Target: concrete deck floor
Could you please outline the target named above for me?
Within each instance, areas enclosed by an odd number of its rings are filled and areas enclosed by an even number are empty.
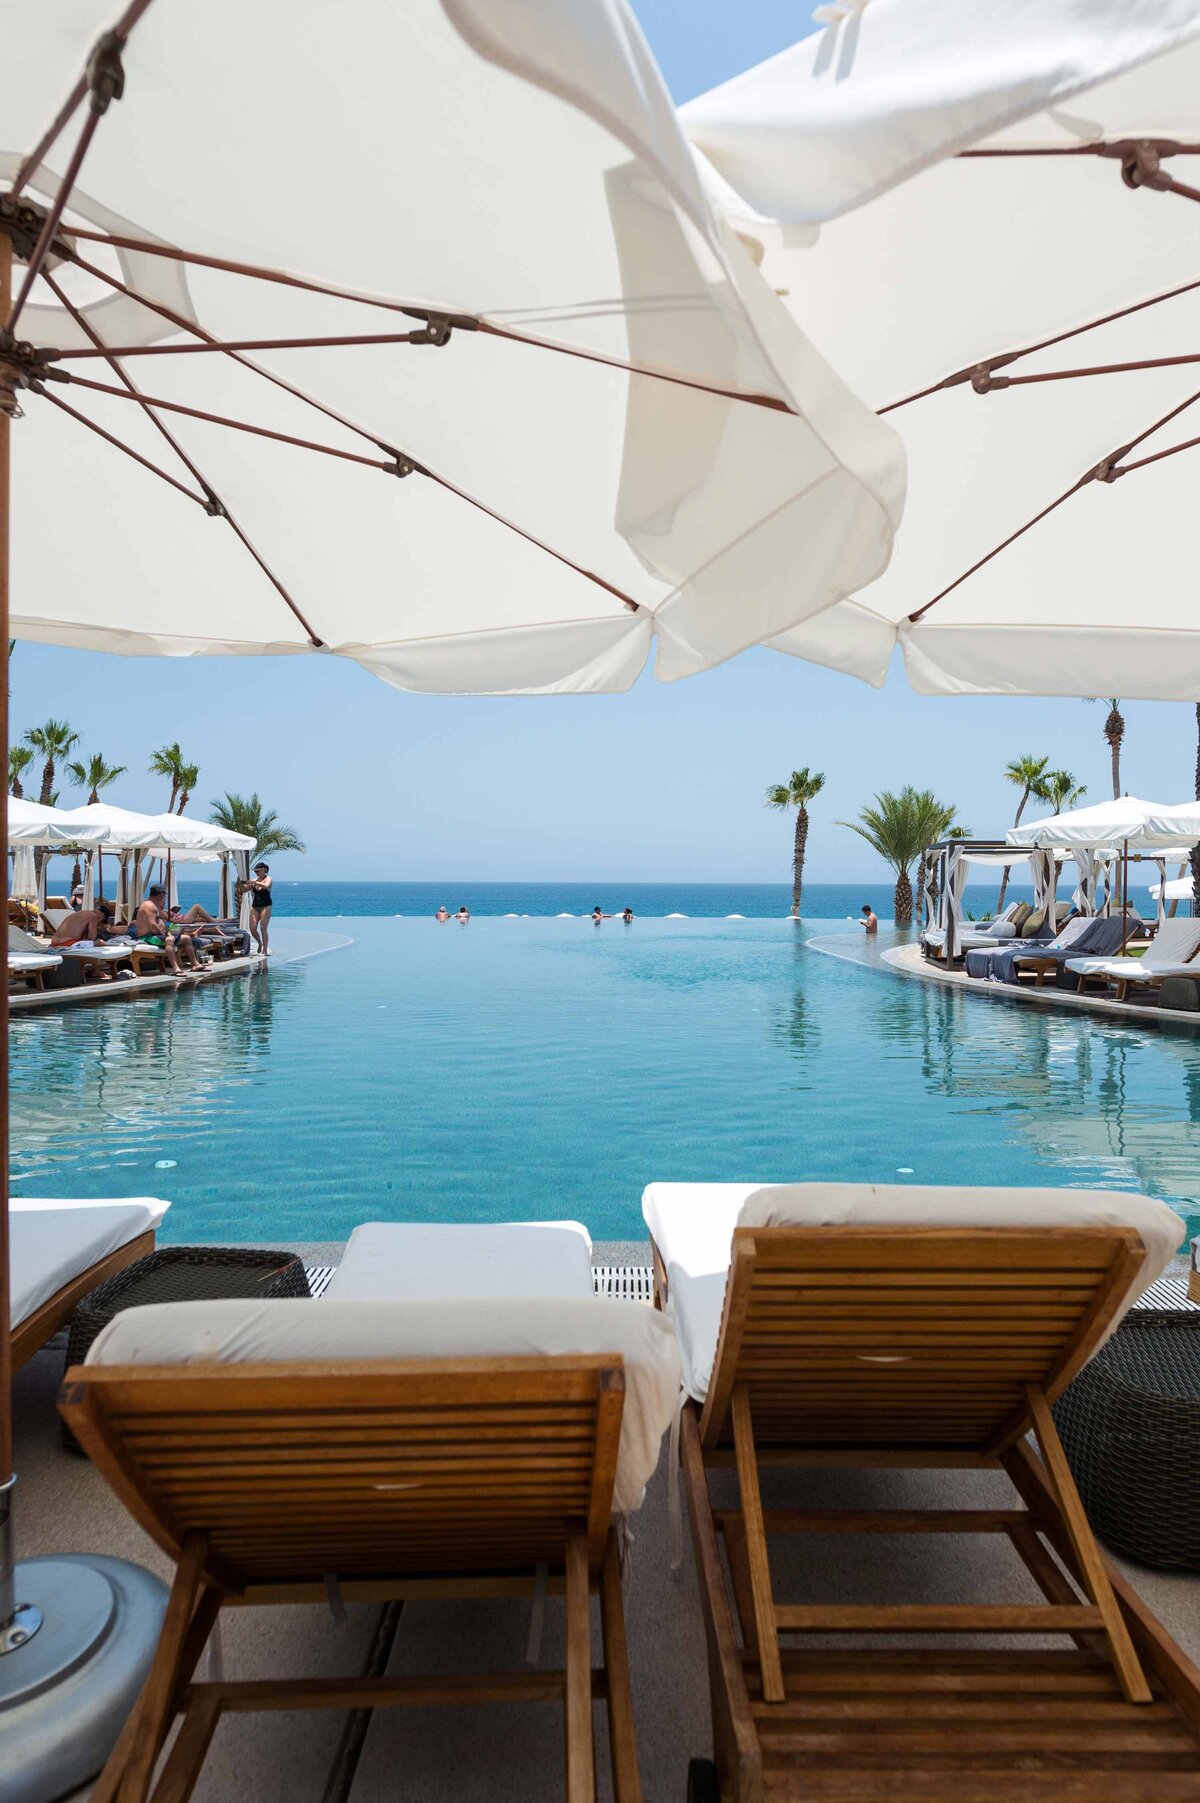
[[[208,967],[182,975],[167,972],[137,977],[132,981],[119,980],[95,982],[54,989],[36,990],[9,989],[9,1013],[21,1013],[67,1006],[98,1004],[159,994],[165,991],[222,980],[259,969],[264,962],[261,952],[215,961]]]
[[[341,1711],[228,1717],[219,1729],[195,1795],[200,1803],[393,1803],[394,1798],[451,1799],[458,1803],[546,1803],[562,1796],[562,1737],[560,1712],[549,1704],[454,1710],[379,1710],[371,1717],[349,1790],[333,1778],[349,1717]],[[711,1748],[703,1631],[689,1545],[678,1577],[670,1571],[666,1449],[634,1528],[626,1607],[640,1754],[647,1803],[683,1803],[688,1759]],[[1039,1601],[1014,1554],[989,1538],[909,1537],[855,1539],[791,1537],[773,1545],[778,1594],[794,1601]],[[38,1354],[16,1377],[19,1551],[24,1557],[67,1551],[106,1553],[135,1560],[167,1577],[167,1563],[84,1459],[63,1449],[54,1403],[64,1364],[61,1347]],[[362,1671],[382,1613],[377,1605],[353,1605],[339,1627],[324,1607],[228,1611],[222,1628],[226,1676],[353,1674]],[[530,1615],[524,1602],[408,1604],[400,1621],[389,1668],[392,1672],[520,1666],[525,1654]],[[1001,1474],[833,1473],[766,1474],[767,1505],[1013,1507],[1014,1494]],[[1200,1579],[1117,1562],[1192,1658],[1200,1661]],[[562,1603],[547,1604],[543,1663],[562,1664]],[[597,1245],[596,1262],[647,1262],[648,1247]],[[609,1798],[603,1707],[595,1711],[603,1798]],[[312,1247],[307,1253],[335,1256],[339,1247]]]
[[[994,1000],[1031,1003],[1053,1009],[1105,1015],[1111,1018],[1193,1030],[1200,1026],[1200,1014],[1181,1010],[1162,1010],[1156,1005],[1140,1005],[1134,1002],[1120,1002],[1094,993],[1080,994],[1056,988],[1051,982],[1037,988],[1031,980],[1016,985],[970,978],[962,966],[949,969],[924,957],[918,943],[887,947],[880,953],[880,961],[903,975],[962,990]]]

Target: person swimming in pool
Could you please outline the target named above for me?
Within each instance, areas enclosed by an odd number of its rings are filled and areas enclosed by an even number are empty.
[[[621,917],[624,924],[632,924],[635,918],[634,912],[630,906],[626,905],[622,912]]]
[[[859,923],[868,935],[877,934],[879,925],[877,917],[869,904],[863,904],[861,911],[862,918]]]
[[[467,923],[470,919],[470,912],[466,904],[461,904],[453,919],[461,923]]]
[[[450,920],[450,915],[444,904],[439,906],[434,918],[439,922],[444,922]]]
[[[614,918],[611,914],[605,914],[598,903],[593,909],[591,917],[593,923],[598,925],[602,920]]]

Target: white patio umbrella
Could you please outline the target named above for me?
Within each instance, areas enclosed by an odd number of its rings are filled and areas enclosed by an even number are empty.
[[[1200,6],[1193,0],[1012,1],[1001,8],[978,0],[847,0],[825,30],[683,110],[693,140],[742,198],[742,229],[760,240],[764,273],[784,290],[838,371],[901,430],[910,461],[909,500],[896,558],[878,583],[772,641],[778,648],[881,684],[899,643],[911,685],[922,692],[1132,696],[1192,700],[1200,691],[1200,619],[1193,597],[1193,498],[1200,443],[1200,275],[1193,242],[1200,223]]]
[[[629,687],[657,640],[656,673],[670,679],[705,668],[850,593],[885,567],[900,509],[904,466],[898,440],[816,356],[732,225],[715,214],[667,93],[624,0],[292,0],[132,1],[97,43],[95,10],[70,0],[0,0],[0,438],[0,637],[9,633],[9,447],[15,636],[141,654],[335,652],[401,686],[441,692],[588,692]],[[36,1598],[15,1596],[9,1561],[11,1482],[7,1309],[0,1293],[0,1707],[9,1707],[6,1756],[29,1772],[35,1743],[45,1752],[36,1795],[60,1794],[86,1776],[92,1752],[62,1685],[46,1684]],[[119,1714],[112,1700],[145,1666],[158,1625],[143,1618],[87,1635],[69,1572],[53,1630],[95,1724]],[[8,1268],[0,1205],[0,1272]]]
[[[1072,853],[1082,867],[1085,853],[1115,846],[1121,855],[1121,908],[1124,923],[1129,910],[1128,865],[1131,851],[1136,856],[1154,856],[1163,861],[1170,856],[1186,856],[1188,848],[1200,840],[1200,801],[1171,806],[1127,796],[1026,823],[1007,831],[1007,842],[1028,847],[1061,848]],[[1160,897],[1159,918],[1163,915]]]

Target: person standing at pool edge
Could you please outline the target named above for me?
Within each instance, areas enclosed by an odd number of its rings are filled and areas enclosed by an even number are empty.
[[[253,877],[248,884],[239,884],[239,893],[249,887],[251,901],[250,930],[252,937],[264,956],[269,955],[268,931],[273,902],[271,877],[268,864],[261,861],[255,864]]]
[[[877,917],[869,904],[863,904],[861,911],[863,917],[860,922],[868,936],[877,934],[879,923]]]

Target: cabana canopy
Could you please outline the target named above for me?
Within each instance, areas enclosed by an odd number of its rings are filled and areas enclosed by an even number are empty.
[[[189,852],[215,854],[240,850],[251,851],[255,847],[253,838],[210,824],[175,815],[145,815],[100,802],[60,812],[60,820],[70,827],[98,826],[106,829],[105,848],[113,850],[137,850],[186,859]]]
[[[110,827],[98,819],[82,821],[72,813],[11,796],[7,798],[7,841],[9,846],[50,847],[68,848],[106,843],[110,836]]]
[[[842,376],[901,431],[909,459],[909,495],[897,553],[879,582],[770,641],[776,648],[881,685],[897,645],[919,692],[1121,696],[1192,701],[1200,691],[1200,624],[1191,572],[1200,400],[1200,289],[1193,241],[1200,222],[1200,14],[1199,0],[1094,0],[1068,7],[1059,0],[873,0],[828,9],[828,28],[683,110],[685,128],[742,198],[726,199],[740,229],[760,244],[763,269]]]
[[[1122,848],[1164,856],[1176,847],[1186,856],[1186,848],[1200,840],[1200,801],[1171,806],[1126,796],[1021,825],[1008,831],[1007,840],[1011,845],[1072,850],[1076,848]]]

